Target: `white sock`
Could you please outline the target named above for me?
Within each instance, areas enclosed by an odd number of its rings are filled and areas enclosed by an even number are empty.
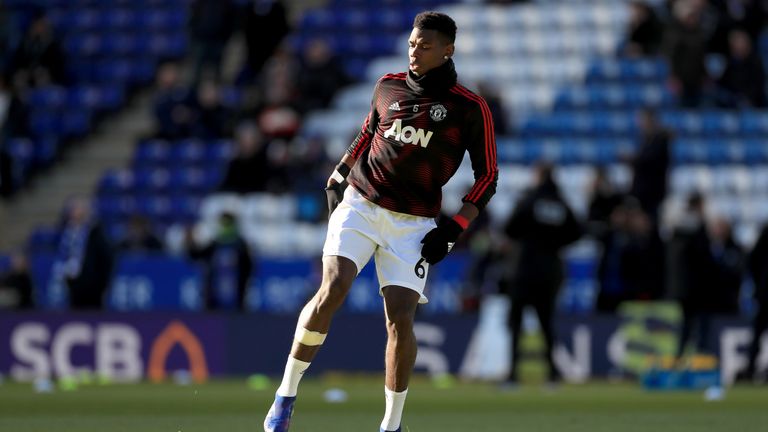
[[[381,428],[386,431],[395,431],[400,426],[403,409],[408,389],[401,392],[395,392],[385,387],[385,395],[386,405],[385,414],[381,424]]]
[[[277,390],[277,395],[287,397],[291,397],[296,396],[299,383],[304,373],[311,363],[299,360],[289,356],[286,365],[282,381],[280,386]]]

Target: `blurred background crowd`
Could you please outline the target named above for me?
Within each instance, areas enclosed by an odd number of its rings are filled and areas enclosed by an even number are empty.
[[[768,156],[765,72],[768,2],[757,0],[404,1],[154,0],[0,0],[0,174],[2,241],[0,308],[115,308],[116,277],[139,257],[169,257],[199,264],[203,302],[192,309],[265,309],[255,298],[271,295],[266,277],[286,259],[317,261],[324,237],[326,216],[322,186],[366,116],[374,83],[381,74],[406,70],[407,37],[415,13],[428,8],[447,12],[458,24],[456,63],[460,81],[486,98],[495,119],[500,167],[499,189],[487,212],[469,230],[454,253],[462,270],[448,293],[454,300],[440,312],[475,313],[485,295],[509,293],[514,303],[551,304],[538,314],[612,314],[625,301],[673,300],[680,304],[684,319],[681,347],[712,315],[761,316],[759,306],[768,300]],[[444,190],[446,214],[453,214],[472,176],[466,163]],[[295,276],[316,281],[316,266]],[[547,204],[558,201],[569,217]]]

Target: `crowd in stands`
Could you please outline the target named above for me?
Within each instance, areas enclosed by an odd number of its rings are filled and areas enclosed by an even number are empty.
[[[765,70],[758,48],[767,13],[765,2],[754,0],[667,0],[662,7],[655,7],[644,1],[638,0],[631,3],[630,26],[627,39],[619,53],[624,56],[637,57],[662,55],[669,62],[672,72],[670,86],[679,97],[680,105],[684,107],[762,108],[766,106],[765,81]]]

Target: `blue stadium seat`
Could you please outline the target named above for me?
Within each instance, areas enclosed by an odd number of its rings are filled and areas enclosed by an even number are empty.
[[[751,165],[764,164],[768,163],[768,146],[765,145],[765,142],[759,139],[749,139],[744,141],[744,155],[746,163]]]
[[[699,140],[687,139],[680,139],[675,142],[672,147],[672,159],[674,163],[679,165],[688,164],[699,164],[706,163],[708,156],[706,145]]]
[[[122,106],[125,102],[125,93],[121,86],[115,85],[105,85],[101,86],[79,86],[70,88],[67,92],[66,101],[69,106],[80,106],[96,110],[115,110]]]
[[[221,104],[229,108],[238,109],[242,104],[244,99],[243,90],[240,88],[232,86],[233,87],[222,87],[220,90]]]
[[[171,159],[171,146],[168,142],[161,140],[147,140],[149,141],[140,142],[134,154],[134,166],[159,165],[167,164]]]
[[[176,192],[194,192],[198,193],[207,191],[208,181],[206,171],[200,168],[180,167],[176,167],[171,170],[170,181],[170,189]]]
[[[119,8],[117,9],[108,9],[102,11],[100,19],[102,27],[106,30],[126,30],[124,31],[138,30],[139,19],[136,12],[132,10],[123,8]]]
[[[131,195],[100,195],[96,201],[96,208],[100,217],[101,218],[111,222],[118,221],[123,222],[131,216],[137,213],[137,201],[135,197]]]
[[[139,11],[136,19],[137,25],[146,30],[168,31],[173,30],[183,30],[187,20],[186,14],[173,9],[160,9],[150,8]]]
[[[207,142],[205,148],[205,156],[206,160],[214,161],[215,163],[224,164],[230,160],[234,155],[234,145],[231,140],[225,139],[215,140]]]
[[[57,137],[49,136],[47,137],[42,137],[35,139],[34,143],[33,158],[35,166],[42,166],[42,167],[50,165],[54,161],[59,149],[59,140]]]
[[[102,53],[104,49],[104,38],[102,35],[95,33],[74,33],[66,37],[64,41],[64,50],[70,55],[76,57],[91,57]]]
[[[34,229],[28,240],[28,248],[30,252],[43,251],[53,251],[57,250],[60,234],[58,230],[54,228],[38,226]]]
[[[96,67],[96,79],[103,82],[135,84],[146,83],[152,80],[155,68],[152,60],[142,57],[128,58],[116,60],[104,60],[98,63]]]
[[[741,129],[745,134],[765,136],[768,132],[768,113],[757,111],[745,111],[741,113],[740,118]]]
[[[135,182],[134,187],[138,193],[156,193],[169,190],[172,186],[172,175],[169,170],[161,168],[146,168],[142,167],[134,170],[135,178]]]
[[[319,33],[325,30],[332,29],[336,26],[336,17],[332,11],[328,9],[313,9],[305,12],[302,17],[300,22],[301,28],[310,33],[318,32]]]
[[[32,89],[27,94],[29,105],[36,108],[44,108],[50,110],[61,108],[67,103],[67,91],[64,87],[58,86],[45,86]]]
[[[141,36],[137,36],[127,33],[105,33],[103,36],[103,42],[98,54],[111,58],[138,55],[146,52],[146,47],[141,44],[140,40]]]
[[[156,196],[150,196],[142,197],[137,200],[137,212],[142,215],[154,221],[169,221],[172,214],[172,205],[170,199],[164,196],[154,195]]]
[[[195,195],[179,194],[171,195],[171,221],[182,223],[187,223],[195,221],[198,217],[201,202],[201,198]]]
[[[206,161],[206,148],[204,142],[194,139],[182,140],[177,142],[171,147],[170,154],[171,161],[178,166],[202,164]]]
[[[134,171],[128,170],[109,170],[102,175],[98,187],[99,194],[125,194],[133,191],[136,183]]]

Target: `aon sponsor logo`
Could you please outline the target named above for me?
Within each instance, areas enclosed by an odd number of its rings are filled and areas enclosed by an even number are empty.
[[[426,131],[422,128],[417,129],[411,126],[402,127],[402,120],[396,119],[392,125],[384,134],[384,138],[394,137],[394,140],[408,144],[419,145],[424,148],[426,148],[433,134],[433,131]]]

